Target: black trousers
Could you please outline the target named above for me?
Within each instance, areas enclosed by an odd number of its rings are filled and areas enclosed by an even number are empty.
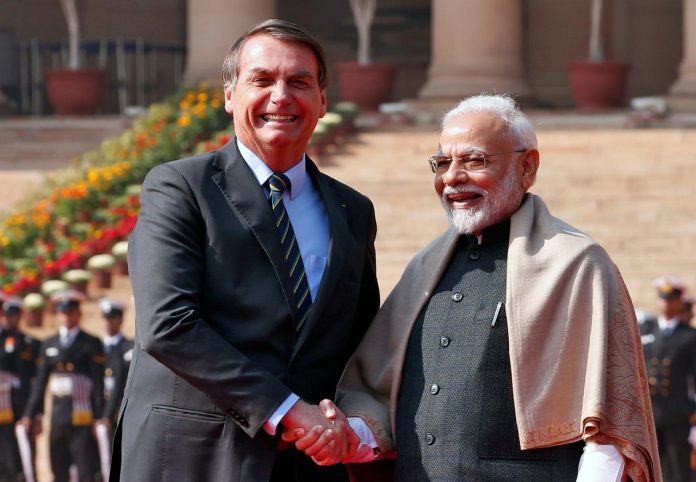
[[[343,464],[325,467],[316,465],[312,460],[301,452],[293,449],[279,451],[276,456],[271,477],[270,482],[348,482],[348,476]]]
[[[14,431],[14,424],[4,424],[0,426],[0,482],[9,481],[15,482],[18,476],[22,471],[18,447]]]
[[[80,482],[94,482],[94,458],[96,441],[93,435],[91,426],[71,427],[52,427],[49,440],[51,467],[54,477],[54,482],[70,482],[69,469],[72,464],[77,466]]]
[[[688,423],[660,427],[656,427],[658,445],[664,482],[691,482],[691,477],[690,460],[691,446],[688,441],[690,427]]]

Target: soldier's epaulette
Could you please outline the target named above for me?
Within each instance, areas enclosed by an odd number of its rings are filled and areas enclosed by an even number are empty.
[[[98,364],[105,364],[106,362],[106,356],[104,355],[96,355],[94,358],[94,362]]]

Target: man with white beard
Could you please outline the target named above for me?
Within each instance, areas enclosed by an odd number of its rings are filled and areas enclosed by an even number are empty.
[[[661,480],[642,350],[631,300],[619,273],[605,251],[588,236],[551,215],[541,198],[526,191],[534,184],[540,159],[533,126],[508,95],[481,95],[465,99],[444,117],[437,154],[429,159],[436,189],[452,226],[412,260],[375,319],[349,363],[338,389],[337,402],[362,442],[344,462],[350,462],[354,481],[559,481],[608,482]],[[337,442],[326,443],[318,428],[296,441],[296,446],[322,464],[336,463]]]

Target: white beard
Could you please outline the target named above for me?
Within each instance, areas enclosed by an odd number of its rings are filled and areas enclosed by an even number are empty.
[[[465,184],[452,187],[446,186],[443,190],[441,201],[449,220],[451,226],[460,234],[478,234],[488,227],[498,223],[510,216],[518,205],[522,194],[520,190],[520,180],[514,165],[511,165],[503,178],[494,189],[488,191],[474,184]],[[468,192],[480,194],[483,198],[480,206],[469,208],[452,208],[447,198],[448,194],[460,193],[461,192]]]

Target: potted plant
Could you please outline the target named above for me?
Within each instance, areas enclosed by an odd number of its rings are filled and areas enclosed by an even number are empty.
[[[22,302],[23,306],[27,313],[26,322],[27,326],[34,327],[40,327],[43,323],[43,318],[44,308],[46,304],[43,296],[38,293],[29,293],[24,298]]]
[[[72,269],[65,272],[62,277],[70,286],[70,288],[75,290],[83,294],[87,295],[87,287],[88,283],[92,276],[90,272],[86,270],[82,269]]]
[[[570,60],[570,81],[572,94],[578,107],[582,110],[601,110],[619,106],[624,96],[629,68],[628,63],[606,60],[604,54],[602,32],[602,20],[604,5],[604,0],[592,0],[591,9],[591,22],[589,46],[589,58],[585,60]]]
[[[101,101],[103,95],[105,79],[105,71],[97,68],[81,68],[79,51],[80,43],[80,27],[77,9],[76,0],[60,0],[68,30],[69,63],[68,68],[60,68],[46,69],[45,76],[47,97],[56,115],[89,115],[94,114]]]
[[[122,275],[128,275],[127,253],[128,247],[128,241],[121,241],[114,244],[112,248],[112,254],[116,261],[116,273]]]
[[[356,102],[362,109],[374,111],[378,109],[379,104],[389,101],[393,88],[396,70],[394,65],[383,63],[375,63],[371,61],[371,43],[370,32],[376,9],[377,0],[350,0],[350,5],[353,17],[358,33],[358,62],[341,62],[337,64],[339,91],[342,100]]]
[[[91,271],[94,277],[96,286],[99,289],[110,289],[112,285],[112,271],[116,263],[116,258],[110,254],[97,254],[88,259],[87,264],[88,269]]]
[[[55,293],[59,291],[63,291],[69,289],[69,285],[66,281],[57,279],[50,279],[43,282],[41,286],[41,291],[45,297],[49,300],[48,305],[48,309],[49,313],[55,313],[55,304],[51,300],[51,296]]]

